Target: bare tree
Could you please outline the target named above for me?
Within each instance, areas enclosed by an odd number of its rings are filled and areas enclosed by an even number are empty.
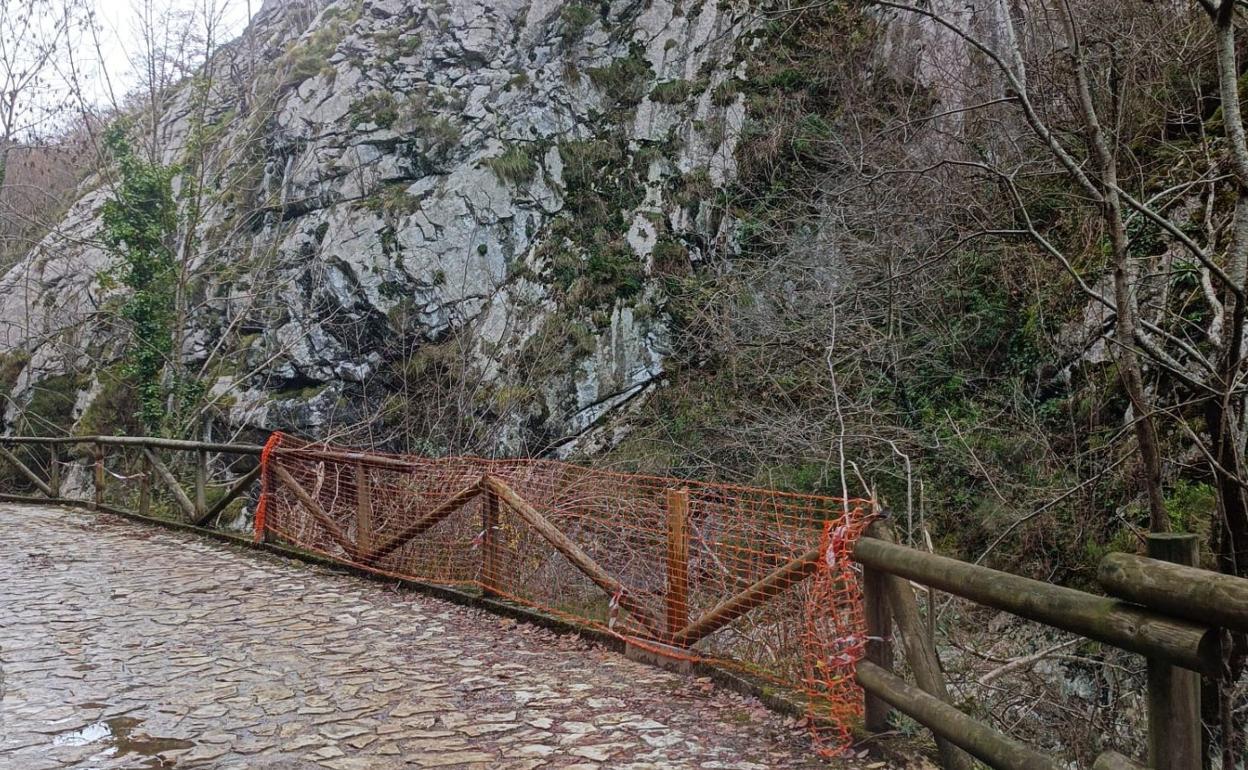
[[[1237,47],[1241,24],[1232,1],[1203,2],[1195,13],[1182,6],[1112,6],[1065,1],[1014,8],[1001,4],[959,9],[877,0],[874,6],[916,20],[948,35],[996,75],[978,104],[960,112],[963,123],[943,133],[946,141],[925,169],[889,169],[888,174],[956,170],[962,178],[1002,191],[1009,204],[987,220],[967,220],[958,237],[1026,239],[1062,269],[1111,327],[1110,348],[1128,401],[1151,530],[1166,531],[1172,527],[1166,507],[1162,430],[1197,447],[1219,503],[1211,539],[1219,568],[1230,574],[1248,575],[1248,469],[1244,454],[1248,433],[1244,386],[1248,280],[1248,146],[1243,125]],[[1036,170],[1062,179],[1060,194],[1072,210],[1095,216],[1096,246],[1107,259],[1088,263],[1087,243],[1035,220]],[[1142,170],[1137,149],[1156,125],[1186,120],[1194,135],[1184,146],[1197,160],[1176,164],[1162,185]],[[1194,103],[1168,81],[1174,61],[1199,62],[1215,70],[1216,94],[1202,94],[1198,74]],[[1022,132],[1018,148],[985,148],[983,138],[966,131],[968,114]],[[1228,684],[1242,672],[1248,647],[1240,637],[1228,657]],[[1223,698],[1223,748],[1227,759],[1236,751],[1229,699]],[[1198,111],[1201,98],[1219,103],[1221,121],[1210,121]]]
[[[53,65],[55,56],[61,52],[76,10],[73,4],[54,0],[0,0],[0,190],[4,186],[9,154],[15,141],[22,139],[31,140],[49,119],[49,111],[53,106],[49,98],[55,76]]]

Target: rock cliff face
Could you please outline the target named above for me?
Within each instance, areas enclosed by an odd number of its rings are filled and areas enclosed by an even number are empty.
[[[614,418],[662,379],[669,332],[664,310],[664,276],[678,275],[714,249],[727,249],[730,229],[704,202],[731,178],[746,107],[732,85],[751,14],[730,2],[623,1],[583,4],[546,0],[337,0],[268,0],[248,33],[215,55],[203,72],[177,88],[160,114],[136,119],[135,140],[180,172],[173,182],[183,217],[176,245],[182,272],[177,364],[197,380],[219,425],[237,430],[278,428],[412,448],[394,437],[426,438],[432,450],[562,452],[611,439]],[[107,277],[114,258],[99,245],[99,210],[111,190],[107,171],[85,183],[83,196],[54,230],[0,281],[0,348],[10,364],[8,424],[52,377],[75,399],[69,420],[79,422],[108,391],[107,373],[124,345],[115,310],[122,297]]]

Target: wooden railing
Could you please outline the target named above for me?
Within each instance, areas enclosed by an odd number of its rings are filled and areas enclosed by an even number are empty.
[[[1248,632],[1248,581],[1196,568],[1198,539],[1193,535],[1149,535],[1147,557],[1111,552],[1099,565],[1098,582],[1108,595],[1099,595],[1038,581],[898,545],[888,526],[877,523],[855,545],[852,558],[862,566],[864,603],[869,639],[867,657],[857,665],[857,681],[866,693],[865,727],[872,732],[887,732],[893,708],[932,730],[946,770],[970,770],[973,756],[999,770],[1066,770],[1066,765],[968,715],[952,705],[932,638],[923,626],[911,582],[1146,657],[1149,767],[1155,770],[1201,770],[1200,690],[1202,676],[1215,681],[1224,675],[1222,645],[1226,632]],[[40,495],[0,494],[0,499],[33,502],[44,500],[104,508],[110,481],[104,465],[109,450],[138,450],[145,468],[138,476],[138,515],[150,516],[153,478],[168,491],[184,523],[202,527],[252,487],[260,473],[259,463],[226,483],[224,494],[208,505],[209,455],[260,456],[262,446],[119,436],[79,437],[0,437],[0,458],[13,466]],[[671,641],[682,648],[757,604],[757,596],[768,596],[770,578],[691,624]],[[86,446],[93,469],[91,500],[61,497],[61,455],[68,446]],[[541,519],[504,484],[486,481],[463,494],[488,493],[487,516],[497,514],[498,499],[535,521]],[[194,453],[189,494],[155,450]],[[44,476],[12,452],[11,446],[42,446],[50,453]],[[1092,770],[1144,770],[1144,766],[1108,750],[1095,759]],[[916,682],[912,685],[893,673],[893,641],[898,638]],[[342,460],[403,466],[403,462],[361,454],[343,454]],[[678,603],[666,608],[669,627],[682,626],[683,612]],[[799,570],[819,560],[815,552],[792,562]],[[373,548],[383,551],[412,534],[405,532]],[[414,525],[421,526],[445,514],[441,506]],[[279,471],[277,481],[300,489]],[[683,517],[673,515],[671,525],[678,530]]]
[[[1202,676],[1216,682],[1223,674],[1222,644],[1226,631],[1248,632],[1248,580],[1196,568],[1198,538],[1194,535],[1148,535],[1148,557],[1112,552],[1099,565],[1098,580],[1108,597],[1038,581],[898,545],[888,528],[877,522],[855,546],[854,559],[863,566],[865,609],[870,639],[867,658],[858,664],[857,679],[867,694],[866,728],[876,733],[887,730],[890,709],[895,708],[934,732],[944,768],[962,770],[973,766],[966,752],[999,770],[1061,770],[1067,766],[951,706],[931,636],[923,629],[911,582],[1146,657],[1147,664],[1148,767],[1157,770],[1200,770],[1202,764],[1200,693]],[[911,685],[891,672],[894,628],[918,686]],[[1092,770],[1140,770],[1145,767],[1108,750],[1096,759]]]
[[[208,456],[214,453],[241,456],[259,456],[263,448],[257,445],[192,441],[145,437],[110,436],[48,437],[6,437],[0,437],[0,458],[12,465],[46,500],[77,504],[85,503],[92,508],[105,507],[110,475],[106,470],[105,463],[109,450],[126,449],[137,450],[142,456],[144,469],[133,480],[138,483],[138,513],[143,516],[151,516],[152,481],[156,480],[166,489],[187,523],[201,527],[218,515],[254,485],[260,474],[259,463],[232,481],[224,493],[209,505],[207,490],[211,480]],[[92,467],[92,499],[88,501],[62,498],[62,456],[68,447],[87,447]],[[167,464],[157,455],[156,450],[194,453],[194,470],[189,494]],[[42,447],[48,451],[47,468],[43,476],[11,451],[14,446]],[[0,499],[31,500],[31,496],[0,494]]]

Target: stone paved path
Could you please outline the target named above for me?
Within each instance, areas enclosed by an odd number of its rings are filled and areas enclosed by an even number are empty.
[[[402,767],[565,768],[816,768],[807,734],[746,698],[710,687],[709,683],[644,666],[579,640],[381,584],[104,515],[0,504],[0,769],[146,767],[377,770]]]

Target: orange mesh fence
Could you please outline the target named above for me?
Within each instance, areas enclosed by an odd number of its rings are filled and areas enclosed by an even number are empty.
[[[859,576],[847,553],[867,522],[870,505],[864,501],[792,494],[756,488],[609,472],[556,461],[523,459],[433,458],[360,453],[273,434],[263,452],[262,495],[256,518],[257,538],[274,535],[294,545],[376,572],[441,585],[469,588],[624,637],[631,643],[671,657],[706,661],[743,671],[805,696],[822,750],[834,753],[849,744],[849,726],[861,717],[862,695],[853,680],[854,664],[863,656],[866,639]]]

